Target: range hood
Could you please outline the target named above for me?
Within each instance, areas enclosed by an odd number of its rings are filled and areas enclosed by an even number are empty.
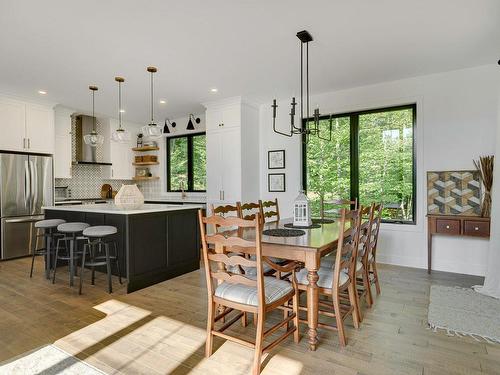
[[[75,118],[75,160],[72,164],[85,165],[112,165],[112,163],[104,161],[104,155],[108,154],[105,149],[107,145],[106,138],[103,144],[96,147],[91,147],[84,142],[84,135],[89,134],[93,128],[93,119],[91,116],[81,115],[77,115]],[[99,131],[103,131],[103,129],[96,129]]]

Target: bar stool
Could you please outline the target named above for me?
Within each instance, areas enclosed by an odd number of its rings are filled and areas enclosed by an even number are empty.
[[[74,282],[75,268],[75,259],[78,259],[81,253],[77,247],[75,252],[75,246],[78,240],[86,240],[86,238],[78,235],[82,233],[87,228],[91,225],[80,222],[71,222],[69,223],[65,223],[58,225],[57,230],[65,236],[57,240],[56,252],[54,270],[52,283],[55,283],[55,280],[58,260],[65,260],[69,262],[70,286],[73,286]],[[62,255],[59,254],[60,246],[60,241],[64,241],[66,253]],[[69,250],[67,245],[69,241]]]
[[[33,271],[34,267],[34,261],[36,256],[44,255],[46,258],[45,266],[46,268],[46,277],[50,279],[50,271],[53,265],[51,261],[51,255],[53,251],[54,247],[54,240],[57,235],[56,229],[58,225],[65,223],[65,220],[61,219],[49,219],[45,220],[38,221],[33,225],[37,232],[35,236],[31,235],[32,247],[32,258],[30,274],[30,278],[32,278]],[[39,237],[43,237],[45,241],[44,247],[37,249],[37,243]],[[40,231],[44,231],[41,234]]]
[[[107,269],[108,292],[112,294],[112,285],[111,260],[115,260],[120,282],[122,285],[121,274],[119,265],[118,252],[116,241],[105,241],[104,239],[109,236],[117,233],[117,228],[113,226],[93,226],[86,228],[83,232],[83,236],[88,238],[88,242],[84,244],[80,274],[80,283],[79,294],[82,294],[83,276],[85,266],[90,266],[92,270],[92,285],[94,285],[95,275],[94,267],[106,265]],[[114,256],[110,256],[109,244],[113,242],[115,252]],[[104,255],[98,255],[96,256],[95,250],[97,247],[97,253],[102,254],[102,247],[104,247]],[[86,260],[87,252],[91,260]]]

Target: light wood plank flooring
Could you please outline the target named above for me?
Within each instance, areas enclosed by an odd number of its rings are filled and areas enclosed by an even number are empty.
[[[0,262],[0,362],[43,345],[52,343],[108,373],[145,374],[247,374],[251,368],[252,350],[215,338],[215,353],[210,359],[204,359],[206,295],[203,271],[197,271],[126,296],[115,278],[115,293],[107,295],[104,275],[99,273],[96,286],[90,286],[90,273],[85,274],[84,295],[79,296],[76,288],[69,288],[67,273],[59,271],[55,286],[44,279],[41,260],[37,262],[33,279],[29,279],[29,259]],[[289,338],[266,358],[263,374],[456,374],[500,374],[500,345],[492,345],[469,338],[448,337],[445,333],[435,333],[426,329],[430,284],[469,286],[482,283],[482,278],[437,272],[429,276],[424,270],[380,265],[382,295],[375,299],[375,303],[371,310],[364,309],[365,319],[360,330],[355,330],[348,321],[348,347],[340,348],[335,332],[320,330],[320,346],[316,352],[308,352],[305,334],[306,326],[301,327],[302,341],[297,345]],[[238,324],[232,329],[249,338],[254,334],[253,325],[243,329]]]

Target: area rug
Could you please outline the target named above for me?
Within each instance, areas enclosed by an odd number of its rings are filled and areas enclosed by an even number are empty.
[[[428,319],[429,327],[435,331],[439,329],[446,330],[449,335],[464,336],[470,336],[478,340],[484,340],[491,343],[500,343],[500,300],[478,293],[471,289],[433,285],[430,290],[430,302],[428,314]]]
[[[52,375],[60,374],[69,375],[101,375],[105,373],[86,363],[58,348],[52,345],[48,345],[41,348],[19,356],[7,362],[0,363],[0,374],[5,375],[17,375],[21,374],[25,375],[29,374]]]

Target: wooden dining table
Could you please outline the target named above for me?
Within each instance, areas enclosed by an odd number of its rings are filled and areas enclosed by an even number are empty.
[[[306,234],[295,237],[280,237],[265,235],[262,236],[262,255],[268,257],[273,257],[302,262],[308,271],[307,304],[308,340],[310,350],[316,350],[318,342],[318,336],[317,332],[319,312],[319,292],[317,282],[319,278],[318,273],[321,257],[335,250],[339,236],[339,223],[336,219],[333,223],[322,223],[319,228],[302,229]],[[292,222],[292,219],[283,219],[278,222],[266,223],[263,229],[284,228],[284,224]],[[248,228],[243,231],[242,237],[252,241],[255,237],[255,230],[252,228]]]

